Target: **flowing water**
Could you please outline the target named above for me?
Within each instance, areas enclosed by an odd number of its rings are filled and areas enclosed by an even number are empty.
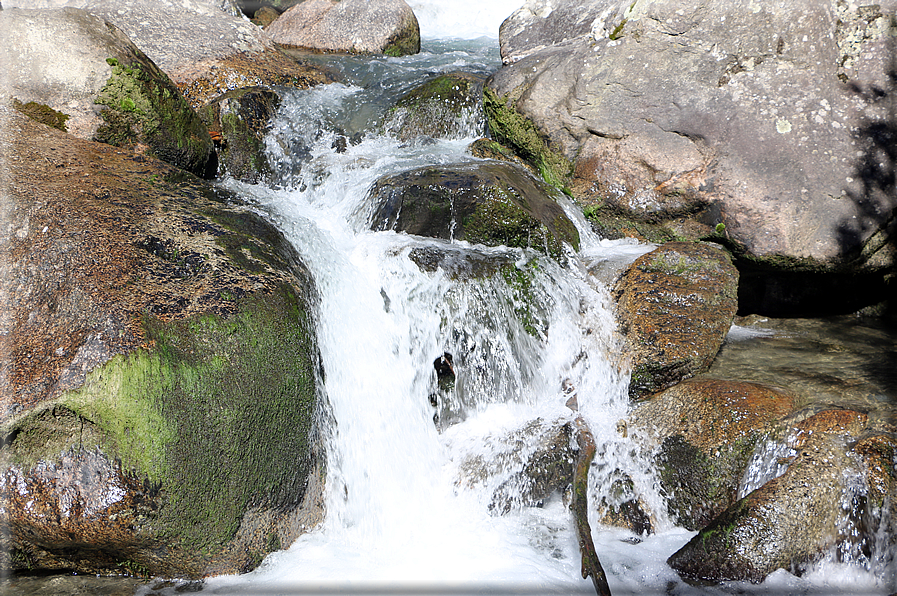
[[[474,113],[458,122],[454,139],[400,141],[383,132],[383,112],[406,91],[437,73],[461,70],[485,75],[499,67],[495,35],[498,23],[513,7],[477,9],[477,2],[415,3],[425,37],[423,53],[413,57],[317,58],[341,73],[344,82],[301,92],[288,92],[269,140],[269,152],[279,169],[275,184],[268,187],[226,182],[286,232],[311,270],[321,296],[318,335],[325,373],[327,469],[325,522],[286,550],[270,555],[258,570],[246,575],[212,578],[203,585],[206,593],[239,593],[593,593],[592,583],[580,578],[580,560],[571,515],[560,495],[534,507],[518,507],[503,515],[490,514],[492,493],[522,467],[540,436],[575,416],[564,404],[572,391],[600,447],[590,475],[590,499],[602,497],[621,471],[629,476],[649,509],[657,533],[641,537],[591,521],[597,550],[615,594],[684,594],[886,592],[874,575],[855,567],[830,562],[802,579],[780,570],[758,586],[737,583],[701,588],[685,584],[664,560],[694,535],[668,522],[650,466],[616,429],[628,410],[626,369],[621,366],[607,290],[600,279],[652,247],[630,243],[602,241],[581,225],[582,251],[564,267],[530,250],[490,249],[370,230],[372,209],[367,191],[378,178],[424,165],[470,162],[467,145],[485,132],[481,117]],[[410,256],[421,249],[449,255],[445,262],[498,259],[534,273],[524,306],[500,278],[461,276],[449,266],[425,273]],[[457,377],[451,397],[434,409],[429,398],[438,390],[433,361],[446,352],[453,354]],[[525,307],[537,331],[527,332],[519,314]],[[487,33],[494,38],[469,39]]]

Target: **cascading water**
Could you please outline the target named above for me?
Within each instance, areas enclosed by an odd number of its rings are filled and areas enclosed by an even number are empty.
[[[437,73],[459,70],[483,74],[499,67],[496,40],[424,41],[424,52],[414,57],[320,58],[342,72],[345,82],[303,91],[288,91],[269,139],[269,152],[279,171],[271,188],[226,181],[277,224],[296,246],[314,277],[320,297],[317,330],[325,377],[327,471],[325,521],[286,550],[272,554],[252,574],[207,579],[203,590],[215,593],[380,592],[501,593],[593,593],[592,583],[580,578],[580,558],[572,517],[561,496],[549,498],[538,507],[506,507],[504,515],[495,514],[495,496],[520,472],[539,439],[576,417],[565,404],[572,394],[599,447],[590,475],[590,500],[608,499],[615,481],[625,475],[650,512],[656,533],[643,538],[591,522],[597,550],[614,594],[813,593],[853,584],[857,576],[807,581],[781,571],[759,586],[736,584],[701,589],[684,583],[664,561],[693,535],[669,523],[649,465],[617,428],[628,412],[627,373],[617,361],[618,350],[607,290],[593,271],[618,267],[651,248],[630,243],[602,241],[581,225],[582,248],[564,267],[532,250],[481,247],[370,230],[372,209],[367,192],[378,178],[421,166],[473,161],[465,147],[484,132],[481,119],[469,119],[452,139],[400,141],[383,132],[383,112],[405,91]],[[452,19],[470,26],[441,30],[434,19],[476,12],[477,2],[411,2],[421,20],[425,37],[481,36],[484,17]],[[501,276],[470,276],[451,268],[452,261],[506,262],[527,278],[526,296],[516,295]],[[456,374],[452,391],[441,394],[433,360],[451,353]],[[444,255],[443,266],[425,272],[413,257],[428,251]],[[499,22],[520,0],[487,10],[493,38]]]

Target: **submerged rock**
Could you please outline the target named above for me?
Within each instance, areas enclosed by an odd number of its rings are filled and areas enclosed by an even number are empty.
[[[0,391],[2,546],[12,570],[73,570],[83,573],[122,573],[187,577],[249,571],[270,551],[290,543],[321,519],[320,460],[312,427],[316,407],[316,344],[309,311],[316,290],[293,248],[268,222],[220,196],[205,183],[158,161],[106,145],[77,139],[1,108],[0,148],[7,166],[0,174],[7,196],[0,247],[0,286],[7,294],[0,349],[4,357]]]
[[[264,136],[276,113],[276,109],[280,102],[279,96],[271,90],[256,88],[242,88],[222,95],[200,109],[199,113],[213,137],[219,156],[219,162],[224,172],[237,179],[254,184],[267,179],[272,172],[265,153]]]
[[[640,398],[705,370],[711,365],[731,326],[737,307],[738,273],[725,250],[713,244],[672,242],[640,257],[623,273],[612,291],[617,304],[621,329],[629,346],[632,365],[630,397]]]
[[[419,86],[400,98],[388,116],[384,126],[385,130],[404,141],[421,136],[456,139],[469,137],[474,130],[482,129],[482,88],[484,79],[468,73],[459,72],[440,75]],[[475,134],[483,134],[484,130],[478,130]]]
[[[415,54],[420,51],[420,34],[418,22],[412,10],[404,0],[380,0],[373,2],[366,0],[305,0],[282,14],[266,31],[275,42],[286,47],[335,52],[362,53],[381,53],[393,56]]]
[[[560,259],[565,244],[578,250],[579,240],[578,232],[562,208],[552,197],[552,191],[520,169],[504,163],[469,163],[450,166],[432,166],[382,178],[376,182],[370,193],[377,207],[373,217],[372,229],[401,231],[427,237],[468,241],[489,246],[530,247]]]
[[[4,43],[0,53],[0,62],[8,76],[8,93],[21,104],[43,105],[56,111],[62,121],[57,127],[81,138],[92,139],[118,146],[145,146],[149,154],[200,176],[214,177],[217,164],[210,137],[203,124],[168,77],[130,41],[122,31],[99,17],[80,9],[66,8],[55,10],[6,9],[0,15],[0,28],[3,32]],[[29,56],[28,68],[15,67],[19,55]]]

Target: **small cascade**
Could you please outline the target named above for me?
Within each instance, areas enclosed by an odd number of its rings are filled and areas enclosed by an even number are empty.
[[[589,518],[596,549],[614,593],[732,594],[727,588],[709,592],[685,584],[664,561],[693,536],[670,522],[649,453],[627,436],[628,376],[607,287],[615,272],[652,247],[597,238],[574,206],[565,206],[580,233],[580,251],[557,260],[530,249],[482,246],[370,229],[374,212],[370,190],[377,180],[426,166],[476,162],[466,147],[484,132],[481,115],[465,114],[448,138],[398,139],[387,123],[389,107],[410,89],[439,74],[461,70],[482,76],[499,67],[495,41],[426,42],[421,55],[402,58],[316,57],[343,73],[344,82],[302,91],[288,91],[266,144],[277,173],[271,186],[226,182],[285,232],[308,266],[320,296],[317,330],[323,366],[327,462],[325,522],[284,551],[273,553],[251,574],[209,579],[205,588],[216,593],[299,590],[381,592],[397,590],[514,593],[594,593],[595,587],[579,575],[581,562],[568,487],[575,453],[577,420],[587,423],[597,447],[588,480]],[[769,443],[758,448],[743,479],[740,496],[783,472],[793,451],[787,444]],[[604,525],[623,516],[632,531]],[[428,2],[426,10],[445,11],[450,3]]]

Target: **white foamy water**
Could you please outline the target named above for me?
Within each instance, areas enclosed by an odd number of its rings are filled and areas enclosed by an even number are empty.
[[[523,0],[496,0],[455,2],[451,0],[407,0],[419,21],[422,38],[449,38],[472,39],[480,37],[498,38],[499,27],[503,21],[524,4]]]
[[[651,248],[626,241],[602,241],[581,225],[582,249],[565,267],[531,250],[476,247],[369,230],[373,207],[367,193],[378,178],[422,166],[472,161],[465,148],[480,132],[453,141],[422,139],[403,143],[376,132],[385,97],[394,97],[430,73],[458,67],[477,71],[498,66],[494,42],[453,43],[429,41],[422,57],[347,59],[347,82],[286,95],[268,149],[282,171],[273,188],[226,183],[259,207],[293,242],[313,275],[321,299],[316,325],[325,378],[327,471],[325,522],[285,550],[271,555],[251,574],[207,579],[203,591],[222,594],[387,593],[594,594],[591,581],[581,579],[579,552],[571,515],[561,495],[550,496],[540,507],[518,507],[503,515],[489,513],[496,490],[522,468],[539,435],[574,419],[565,403],[573,392],[599,447],[589,480],[591,503],[608,494],[610,483],[626,474],[648,510],[657,533],[638,540],[628,531],[603,527],[593,518],[593,537],[613,594],[825,594],[841,591],[851,581],[870,593],[888,593],[873,572],[826,561],[804,579],[778,572],[758,586],[739,583],[697,588],[684,583],[664,561],[694,535],[670,523],[650,465],[617,427],[628,411],[627,372],[618,361],[620,352],[606,284],[616,270]],[[500,275],[464,279],[444,268],[423,272],[411,256],[418,250],[504,262],[530,277],[526,301],[508,291]],[[457,374],[453,402],[435,409],[429,401],[437,386],[433,361],[445,352],[453,354]],[[445,11],[476,10],[476,2],[427,3],[434,19]],[[342,134],[351,138],[344,152],[336,152],[334,143]],[[521,313],[524,307],[535,324],[528,330]]]

